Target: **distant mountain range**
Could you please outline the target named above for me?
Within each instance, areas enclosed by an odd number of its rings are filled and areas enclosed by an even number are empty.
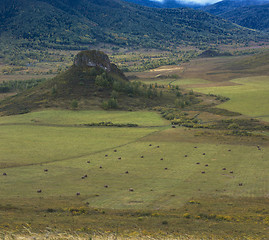
[[[32,45],[56,48],[71,49],[104,43],[121,46],[130,46],[156,48],[165,48],[178,45],[182,43],[186,44],[195,45],[215,43],[226,43],[265,40],[267,36],[263,36],[257,32],[245,29],[202,11],[187,8],[171,9],[154,9],[119,0],[1,0],[0,11],[0,38],[14,39],[12,41],[23,40],[21,44],[27,47]]]
[[[186,7],[197,8],[201,7],[201,4],[197,4],[193,2],[186,2],[178,0],[166,0],[162,2],[155,1],[151,0],[123,0],[129,2],[130,2],[144,6],[158,8],[177,8]]]
[[[269,31],[269,0],[224,0],[217,3],[203,8],[203,10],[207,12],[218,16],[233,22],[242,26],[263,31]]]
[[[162,2],[158,2],[150,0],[124,0],[126,1],[134,3],[145,6],[157,8],[177,8],[186,7],[203,10],[209,13],[223,18],[233,22],[239,25],[250,28],[268,32],[269,26],[269,13],[268,6],[269,0],[226,0],[220,1],[214,4],[206,4],[206,6],[201,6],[201,4],[196,4],[192,2],[186,2],[178,0],[167,0]]]
[[[214,15],[220,15],[233,10],[244,7],[262,5],[268,3],[269,3],[269,0],[224,0],[214,4],[203,7],[201,9],[205,11]]]
[[[198,9],[198,8],[206,11],[212,14],[217,15],[225,11],[225,12],[240,7],[244,7],[254,5],[259,5],[267,3],[269,3],[269,0],[223,0],[218,2],[214,4],[210,4],[196,3],[191,1],[173,0],[154,1],[155,0],[123,0],[125,1],[135,3],[143,6],[159,8],[175,8],[188,7]]]
[[[249,6],[243,7],[228,11],[221,14],[218,15],[233,22],[242,26],[250,28],[269,32],[269,4],[263,4],[265,5]]]

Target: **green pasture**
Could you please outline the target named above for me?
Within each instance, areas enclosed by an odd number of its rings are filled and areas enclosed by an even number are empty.
[[[269,76],[260,76],[256,77],[252,77],[235,79],[231,81],[239,85],[220,87],[195,88],[195,90],[208,94],[209,93],[225,96],[230,98],[230,101],[224,103],[218,106],[218,107],[226,109],[231,111],[238,112],[253,117],[261,119],[265,121],[269,121]]]
[[[153,79],[142,81],[148,84],[153,84],[157,83],[159,85],[175,85],[173,86],[179,85],[177,86],[200,84],[207,84],[211,82],[203,79],[195,78],[186,78],[178,79],[168,78],[170,79],[164,78],[162,78],[154,80],[155,79]]]
[[[248,146],[233,144],[229,145],[207,142],[204,138],[199,141],[199,136],[194,137],[196,142],[173,140],[169,137],[162,137],[184,134],[180,129],[167,129],[160,132],[161,128],[97,128],[57,127],[18,125],[0,125],[1,136],[0,157],[1,199],[22,198],[20,199],[47,197],[77,197],[75,193],[80,192],[80,197],[92,207],[123,209],[162,209],[181,208],[189,199],[202,198],[207,196],[218,197],[224,196],[239,197],[262,197],[268,193],[269,173],[265,170],[269,167],[267,159],[269,159],[268,147],[258,151],[256,146],[252,145]],[[167,135],[159,135],[167,130]],[[3,176],[1,172],[6,172],[8,176]],[[42,189],[42,193],[37,193],[37,189]],[[87,178],[81,178],[87,173]],[[238,186],[241,182],[244,186]],[[131,187],[135,191],[129,191]],[[48,168],[48,172],[43,171]]]
[[[140,126],[160,126],[168,124],[169,122],[163,119],[158,113],[154,112],[142,111],[138,112],[110,111],[96,111],[92,110],[88,111],[81,111],[59,110],[48,110],[44,111],[32,112],[31,113],[20,115],[1,117],[0,120],[0,124],[27,123],[36,124],[72,125],[87,124],[91,123],[108,122],[123,124],[131,123],[132,124],[137,124]]]
[[[228,136],[217,130],[210,130],[163,127],[157,125],[166,124],[157,113],[136,112],[131,116],[130,112],[74,111],[59,111],[54,110],[0,118],[0,230],[25,229],[32,231],[39,231],[50,228],[60,231],[64,228],[68,231],[105,232],[131,234],[139,229],[143,235],[162,237],[171,234],[180,235],[187,233],[201,237],[201,232],[207,240],[211,236],[242,236],[246,234],[254,239],[262,239],[266,233],[268,211],[264,199],[268,196],[269,169],[269,151],[268,143],[260,137],[250,136]],[[116,123],[136,123],[144,127],[87,127],[74,125],[80,123],[105,121],[109,118]],[[261,151],[257,148],[259,143]]]
[[[126,128],[122,129],[118,128],[88,128],[66,127],[52,127],[40,126],[18,125],[8,125],[6,126],[0,126],[1,137],[0,156],[0,167],[20,166],[23,165],[38,164],[44,162],[60,161],[64,159],[73,158],[90,154],[134,141],[157,130],[153,128],[149,129],[145,128],[133,129],[135,128]]]

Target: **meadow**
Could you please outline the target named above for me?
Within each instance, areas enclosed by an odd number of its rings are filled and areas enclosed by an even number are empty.
[[[77,125],[93,123],[105,122],[109,122],[123,124],[131,123],[132,124],[136,124],[139,126],[158,126],[167,125],[169,122],[163,119],[155,112],[151,112],[145,111],[136,112],[128,111],[130,112],[120,111],[105,111],[101,110],[81,111],[55,110],[48,110],[42,111],[32,112],[28,114],[2,117],[0,119],[0,124],[3,124],[7,123],[11,124],[20,123],[43,124],[48,125],[52,124],[59,125]]]
[[[221,129],[191,128],[176,126],[171,127],[171,122],[165,119],[156,111],[123,111],[46,109],[18,115],[0,117],[0,236],[7,239],[26,237],[64,239],[220,239],[267,239],[269,220],[268,200],[269,186],[269,162],[269,138],[268,131],[255,131],[238,134],[231,129]],[[128,72],[130,79],[135,76],[147,84],[172,85],[198,93],[213,94],[231,98],[216,107],[243,114],[228,116],[204,112],[198,107],[192,111],[192,107],[180,110],[189,117],[195,116],[204,122],[219,121],[226,119],[247,119],[252,116],[268,123],[268,75],[259,75],[252,69],[249,77],[237,72],[222,69],[234,58],[197,59],[181,66],[168,66],[142,72]],[[205,96],[201,97],[207,105],[214,107],[217,102]],[[124,56],[115,55],[113,60],[125,63]],[[133,56],[127,61],[139,61],[138,56]],[[109,126],[101,123],[110,122]]]
[[[0,227],[5,230],[26,227],[34,231],[42,229],[46,226],[55,227],[62,230],[79,229],[83,226],[82,232],[98,233],[98,231],[113,233],[118,226],[120,234],[126,233],[130,237],[133,230],[138,237],[136,225],[145,232],[141,235],[164,236],[166,231],[175,233],[173,235],[192,234],[199,236],[198,231],[202,231],[208,236],[224,236],[226,231],[230,231],[236,227],[239,231],[232,236],[239,236],[244,230],[248,236],[257,236],[259,240],[264,236],[267,222],[267,210],[257,213],[253,210],[246,215],[237,200],[241,199],[257,209],[264,207],[266,197],[268,190],[269,175],[268,171],[269,147],[268,140],[261,136],[246,137],[228,136],[224,131],[188,129],[183,127],[171,128],[169,122],[165,121],[155,112],[64,111],[50,110],[0,118],[1,139],[0,164],[1,170]],[[140,126],[127,128],[111,127],[88,127],[77,125],[87,122],[101,122],[109,119],[114,123],[124,123],[132,121]],[[210,232],[206,229],[208,219],[217,226]],[[191,228],[187,227],[192,221],[196,222]],[[230,205],[237,206],[236,210],[231,209]],[[222,225],[222,233],[217,233]],[[156,228],[160,232],[156,235]]]
[[[230,98],[230,101],[223,103],[217,107],[222,108],[232,111],[237,112],[269,122],[268,108],[269,110],[269,80],[268,76],[259,76],[255,77],[251,77],[235,79],[229,81],[236,84],[232,86],[208,87],[204,88],[201,86],[194,90],[208,94],[212,94],[225,96]]]

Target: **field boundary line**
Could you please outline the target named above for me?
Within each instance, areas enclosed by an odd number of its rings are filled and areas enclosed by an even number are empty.
[[[129,127],[127,126],[100,126],[96,125],[92,126],[85,124],[65,124],[67,125],[59,124],[50,124],[34,123],[36,124],[30,123],[0,123],[0,126],[14,126],[12,125],[19,126],[31,126],[56,127],[61,127],[65,128],[66,127],[83,128],[94,128],[92,127],[101,128],[113,128],[111,127],[118,128],[154,128],[154,127],[158,128],[162,127],[166,127],[170,126],[170,124],[166,125],[159,125],[153,126],[155,125],[147,126],[141,125]]]
[[[31,166],[47,164],[64,161],[90,156],[106,151],[112,150],[113,149],[118,148],[129,145],[130,144],[137,142],[146,137],[161,131],[163,131],[163,129],[159,129],[161,130],[157,130],[146,135],[129,142],[115,146],[108,148],[96,151],[91,153],[78,155],[79,156],[67,157],[62,159],[58,159],[50,161],[47,161],[43,162],[26,164],[22,165],[14,166],[0,167],[0,169],[7,169],[24,167]]]

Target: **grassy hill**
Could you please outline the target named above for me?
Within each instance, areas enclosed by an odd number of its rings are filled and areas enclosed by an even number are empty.
[[[178,96],[178,101],[185,105],[186,101],[189,105],[200,101],[190,93],[183,94],[178,89],[174,88],[167,90],[163,86],[153,85],[148,86],[139,81],[130,82],[120,70],[115,65],[111,63],[107,55],[100,51],[92,50],[79,52],[74,59],[74,64],[66,71],[49,80],[43,81],[37,85],[21,92],[14,96],[4,99],[0,104],[1,114],[7,115],[12,114],[26,113],[30,111],[38,109],[55,107],[74,110],[83,109],[116,109],[118,108],[124,110],[141,109],[164,105],[174,105],[176,93]],[[7,87],[1,87],[2,90]]]

